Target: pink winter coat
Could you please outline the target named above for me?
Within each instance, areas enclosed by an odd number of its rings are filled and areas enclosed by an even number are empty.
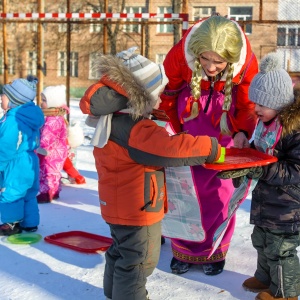
[[[45,119],[45,123],[41,130],[41,136],[40,147],[47,151],[47,156],[39,155],[40,161],[40,193],[48,193],[52,196],[59,193],[61,189],[60,184],[61,176],[61,172],[68,153],[67,136],[67,125],[64,116],[46,116]]]

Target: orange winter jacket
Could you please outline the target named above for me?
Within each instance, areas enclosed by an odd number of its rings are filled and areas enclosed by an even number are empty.
[[[170,167],[200,165],[206,162],[212,162],[218,159],[220,155],[220,146],[215,138],[204,136],[194,137],[188,134],[182,134],[170,136],[164,127],[159,126],[155,121],[142,117],[134,121],[129,113],[120,113],[119,110],[126,108],[128,101],[133,107],[135,99],[128,82],[128,76],[113,77],[114,81],[110,80],[109,73],[88,89],[80,102],[80,107],[83,113],[98,116],[113,113],[111,124],[111,132],[106,145],[102,148],[95,147],[93,152],[99,181],[98,186],[102,217],[107,222],[113,224],[139,226],[151,225],[161,220],[167,210],[167,199],[165,174],[164,167]],[[111,66],[112,62],[108,60],[107,65]],[[105,60],[100,66],[104,67]]]

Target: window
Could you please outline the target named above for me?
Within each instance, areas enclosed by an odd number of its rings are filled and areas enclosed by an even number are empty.
[[[58,53],[58,76],[66,76],[67,74],[67,53],[62,51]],[[71,52],[70,55],[70,76],[73,77],[78,77],[78,52]]]
[[[158,64],[162,64],[166,56],[166,54],[156,54],[156,63]]]
[[[26,23],[26,30],[29,32],[37,32],[38,30],[38,24],[35,22],[31,22],[33,23]],[[33,3],[28,6],[28,12],[32,13],[35,12],[36,12],[36,8],[34,7],[37,6],[33,4]]]
[[[251,7],[230,7],[229,11],[230,11],[229,15],[228,17],[237,21],[243,21],[252,20],[253,10],[253,8]],[[252,32],[252,25],[250,24],[246,24],[245,28],[245,32],[248,34],[251,34]]]
[[[27,73],[33,75],[37,75],[37,52],[35,51],[29,51],[27,54]]]
[[[216,7],[207,7],[201,6],[203,7],[193,7],[193,20],[196,21],[200,20],[201,19],[209,17],[214,13],[216,12]]]
[[[70,76],[73,77],[78,77],[78,52],[71,52],[70,55]]]
[[[71,24],[70,28],[72,32],[79,32],[79,28],[80,28],[78,23],[71,23]],[[75,5],[72,5],[71,11],[74,13],[78,13],[82,10]],[[77,19],[71,18],[70,20],[79,20]]]
[[[67,32],[67,23],[59,23],[58,26],[58,31],[61,32]],[[79,24],[73,23],[71,23],[70,30],[74,32],[74,31],[78,32],[79,30]],[[62,8],[61,6],[58,10],[59,13],[61,13],[65,14],[66,12],[66,8]],[[79,9],[75,10],[77,9],[73,7],[73,10],[70,11],[75,12],[79,12]],[[67,18],[63,19],[59,19],[62,20],[67,20]],[[69,20],[77,20],[72,18]]]
[[[125,24],[123,28],[123,31],[128,32],[140,33],[141,31],[141,25],[137,24]],[[145,7],[126,7],[124,12],[128,14],[143,13],[147,12],[146,11]],[[137,22],[141,21],[141,19],[131,18],[129,18],[125,21]]]
[[[37,32],[38,30],[38,24],[36,23],[27,23],[26,26],[26,30],[29,32]]]
[[[90,33],[94,33],[101,32],[102,30],[102,24],[100,23],[101,24],[97,23],[92,23],[91,22],[90,27],[89,29]],[[92,10],[90,11],[91,15],[92,13],[96,13],[99,11]]]
[[[58,76],[66,76],[67,64],[67,57],[66,52],[59,52],[58,65]]]
[[[291,46],[296,46],[296,29],[294,28],[289,28],[288,31],[288,45]]]
[[[8,74],[13,75],[15,74],[15,61],[16,63],[15,53],[13,51],[9,50],[8,53]]]
[[[8,74],[13,75],[15,74],[15,55],[13,51],[9,50],[8,53]],[[0,52],[0,73],[1,75],[4,74],[4,53],[2,52]]]
[[[67,24],[65,23],[59,23],[58,26],[58,31],[61,32],[66,32],[67,30]],[[65,8],[61,8],[61,6],[58,10],[59,13],[66,13],[66,9]],[[59,19],[62,20],[64,19]]]
[[[4,72],[4,61],[3,52],[1,52],[0,55],[0,74],[2,75]]]
[[[277,45],[280,46],[285,46],[286,30],[285,28],[278,28],[277,31]]]
[[[91,53],[89,59],[89,79],[99,79],[100,77],[100,73],[97,67],[94,66],[97,66],[98,54],[99,53]]]
[[[157,28],[157,31],[160,33],[168,33],[173,32],[173,25],[171,24],[159,24]],[[172,8],[173,7],[158,7],[158,14],[160,14],[173,13]],[[171,19],[159,19],[157,20],[162,22],[165,21],[171,21]]]
[[[277,32],[277,46],[300,46],[300,27],[292,27],[288,25],[287,25],[283,27],[278,27]]]

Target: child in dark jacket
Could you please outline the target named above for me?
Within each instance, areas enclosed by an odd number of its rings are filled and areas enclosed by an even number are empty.
[[[0,120],[0,213],[3,224],[0,225],[0,236],[7,236],[20,233],[24,230],[33,232],[37,230],[40,218],[38,206],[36,197],[39,190],[39,161],[35,151],[39,147],[40,137],[40,129],[44,123],[44,117],[41,109],[33,103],[36,96],[36,87],[38,80],[36,77],[28,75],[27,79],[16,79],[12,83],[3,85],[3,93],[1,96],[1,106],[4,112],[3,116]]]
[[[297,255],[297,248],[300,244],[300,85],[295,86],[294,95],[292,80],[286,71],[281,68],[282,64],[279,57],[276,53],[270,53],[261,60],[260,71],[252,80],[249,91],[249,97],[256,105],[255,110],[259,120],[255,131],[254,140],[251,146],[262,152],[274,155],[278,158],[278,162],[262,167],[245,169],[246,177],[241,180],[251,179],[257,182],[252,194],[250,221],[255,226],[251,237],[253,246],[257,251],[257,268],[254,276],[246,280],[243,284],[244,289],[254,292],[259,292],[255,299],[260,300],[297,300],[300,293],[300,270],[299,259]]]
[[[150,118],[152,110],[160,104],[160,95],[168,81],[165,75],[163,66],[154,63],[142,56],[134,53],[135,48],[119,53],[116,57],[109,55],[101,56],[98,63],[101,76],[100,81],[88,88],[80,102],[80,107],[83,113],[99,117],[92,142],[95,147],[93,152],[99,179],[99,194],[102,218],[109,224],[113,243],[106,253],[106,263],[104,277],[104,293],[107,299],[113,299],[140,300],[147,299],[146,282],[158,263],[161,243],[161,221],[167,209],[166,183],[164,167],[174,166],[195,165],[216,161],[220,159],[221,148],[216,139],[205,136],[194,137],[187,134],[179,134],[171,137],[166,130]]]

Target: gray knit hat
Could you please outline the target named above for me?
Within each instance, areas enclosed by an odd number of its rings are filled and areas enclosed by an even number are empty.
[[[249,99],[253,102],[267,107],[279,111],[285,106],[292,103],[294,101],[293,86],[292,80],[289,75],[281,66],[281,60],[277,53],[270,53],[261,59],[260,66],[260,71],[253,79],[250,85],[249,90]]]
[[[118,53],[117,52],[117,57],[123,60],[123,64],[131,71],[133,75],[141,81],[154,100],[157,100],[158,95],[162,88],[164,88],[168,82],[167,76],[165,75],[165,71],[163,65],[159,65],[151,61],[145,57],[141,55],[136,54],[137,47],[133,47]]]

